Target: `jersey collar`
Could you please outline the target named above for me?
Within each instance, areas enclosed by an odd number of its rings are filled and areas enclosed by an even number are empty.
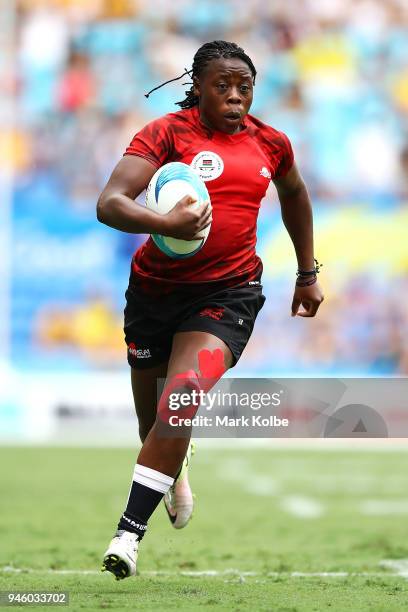
[[[201,130],[205,133],[208,138],[213,139],[219,141],[227,142],[236,143],[248,137],[248,124],[245,116],[242,122],[244,129],[236,134],[228,134],[224,132],[217,130],[212,129],[205,125],[201,120],[198,106],[195,106],[191,109],[194,120],[199,124]]]

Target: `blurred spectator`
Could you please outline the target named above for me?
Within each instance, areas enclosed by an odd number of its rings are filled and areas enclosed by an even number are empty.
[[[397,183],[401,185],[401,196],[408,202],[408,137],[407,142],[403,147],[400,156],[400,181]]]
[[[400,193],[398,166],[401,147],[400,137],[405,125],[408,105],[407,83],[408,65],[408,12],[400,0],[383,3],[378,0],[333,0],[316,3],[309,0],[294,0],[286,5],[266,5],[258,0],[223,0],[218,3],[162,0],[153,4],[144,0],[39,0],[32,2],[19,0],[19,58],[17,79],[21,84],[17,99],[29,142],[32,130],[43,123],[54,122],[57,131],[67,112],[73,116],[69,131],[81,147],[81,130],[87,129],[81,114],[84,109],[99,109],[101,131],[116,129],[116,117],[132,117],[135,112],[141,117],[126,136],[129,141],[133,132],[150,118],[176,109],[174,102],[183,98],[185,86],[178,82],[162,89],[146,101],[143,94],[150,86],[177,75],[191,63],[194,52],[204,40],[219,37],[237,40],[253,58],[259,74],[255,91],[254,112],[290,134],[303,172],[311,180],[311,194],[337,200],[358,196],[367,188],[368,195]],[[102,175],[92,188],[95,198],[103,181]],[[123,136],[120,132],[112,144],[116,152]],[[57,156],[53,164],[59,173],[61,161]],[[80,176],[79,171],[71,179],[74,184]]]
[[[408,314],[404,306],[408,298],[408,251],[402,234],[407,216],[392,216],[394,210],[405,211],[408,198],[408,5],[406,0],[292,0],[286,3],[268,3],[263,0],[156,0],[17,0],[16,5],[17,39],[4,44],[8,55],[15,46],[16,59],[0,69],[0,159],[15,170],[15,192],[13,214],[15,241],[21,245],[22,236],[40,236],[42,253],[48,240],[57,253],[76,228],[89,225],[92,241],[104,240],[111,248],[98,274],[108,277],[113,294],[104,299],[72,296],[74,285],[66,286],[63,278],[50,267],[50,280],[13,274],[12,314],[15,321],[13,340],[16,355],[24,355],[27,339],[37,338],[31,347],[33,362],[47,351],[51,354],[60,349],[96,365],[120,364],[124,366],[121,327],[123,276],[127,274],[129,254],[144,237],[115,233],[98,226],[94,218],[95,202],[104,183],[135,132],[151,118],[178,109],[173,103],[183,98],[189,77],[158,90],[146,101],[143,92],[190,67],[194,53],[203,42],[219,37],[242,44],[258,70],[253,112],[291,137],[299,166],[318,208],[322,240],[328,257],[341,265],[346,258],[349,266],[338,279],[336,270],[327,270],[327,300],[315,321],[290,320],[287,310],[293,281],[265,265],[265,291],[270,298],[261,314],[243,361],[248,372],[408,374]],[[267,224],[260,223],[259,251],[266,253],[275,237],[269,230],[276,220],[273,207],[267,213]],[[386,241],[376,235],[364,240],[365,232],[374,232],[382,225],[388,231]],[[14,126],[7,111],[6,95],[15,97]],[[77,265],[86,277],[88,262],[82,251]],[[370,265],[358,266],[364,250],[371,253]],[[380,223],[369,225],[374,209],[382,215]],[[272,189],[263,208],[276,198]],[[388,223],[400,223],[392,233]],[[348,259],[343,254],[354,249],[354,255]],[[342,209],[354,225],[343,219]]]
[[[108,366],[112,368],[122,365],[124,351],[123,342],[122,321],[110,304],[108,299],[98,295],[88,296],[82,304],[75,306],[65,306],[61,304],[49,304],[38,313],[34,329],[34,341],[41,349],[45,349],[57,355],[62,350],[75,351],[81,357],[94,366]]]
[[[62,75],[59,85],[58,97],[58,109],[64,112],[75,112],[89,105],[94,100],[95,92],[95,87],[94,76],[90,67],[88,56],[74,51],[70,55],[68,62],[67,69]]]

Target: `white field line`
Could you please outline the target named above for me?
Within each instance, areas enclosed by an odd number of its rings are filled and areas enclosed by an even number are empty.
[[[273,451],[289,450],[300,451],[306,450],[333,451],[345,450],[358,453],[367,451],[404,452],[408,452],[408,438],[321,438],[276,438],[272,439],[262,438],[258,439],[242,438],[220,439],[222,438],[197,438],[196,441],[200,448],[233,449],[243,451],[252,451],[258,448]]]
[[[389,560],[384,560],[380,562],[380,567],[396,571],[399,576],[406,578],[408,578],[408,559],[391,559]]]
[[[319,518],[326,514],[327,508],[325,504],[313,497],[295,493],[288,493],[284,494],[281,490],[282,483],[268,475],[256,473],[251,466],[250,461],[243,456],[236,459],[226,459],[222,464],[219,471],[219,476],[225,480],[232,482],[245,492],[257,496],[274,498],[281,510],[295,517],[305,520],[311,520]],[[387,516],[408,514],[408,499],[397,499],[369,499],[353,504],[356,512],[366,516]],[[329,477],[316,475],[313,479],[313,484],[323,483],[323,487],[329,483],[329,490],[337,490],[342,489],[349,494],[353,492],[373,492],[374,486],[378,484],[378,479],[368,474],[369,487],[363,477],[359,476],[353,480],[353,475],[339,484],[334,478],[329,482]]]
[[[199,448],[207,449],[247,451],[251,452],[255,449],[266,449],[270,451],[280,451],[285,450],[302,451],[306,450],[333,451],[345,450],[358,453],[377,451],[392,452],[408,452],[408,438],[348,438],[278,438],[270,439],[264,438],[260,439],[240,438],[195,438]],[[132,449],[139,448],[139,442],[136,436],[131,439],[130,434],[125,438],[100,441],[100,438],[79,439],[78,435],[76,440],[52,439],[48,441],[22,440],[18,438],[9,438],[1,440],[2,447],[34,448],[38,447],[55,448],[89,448]]]
[[[227,481],[234,482],[242,489],[249,493],[262,496],[276,495],[278,491],[278,483],[268,475],[259,475],[255,473],[247,459],[241,458],[236,459],[226,459],[223,463],[219,471],[219,475]]]
[[[219,473],[224,479],[235,483],[244,491],[251,494],[261,496],[274,496],[281,509],[289,514],[298,518],[308,520],[318,518],[324,515],[326,511],[325,506],[317,500],[308,496],[297,494],[283,495],[279,490],[279,483],[267,475],[257,474],[251,469],[249,461],[243,458],[235,460],[230,459],[225,461],[222,466]]]
[[[280,499],[280,507],[293,516],[303,519],[312,519],[321,517],[326,511],[324,505],[312,498],[300,495],[287,495]]]
[[[376,499],[366,500],[362,502],[359,509],[362,514],[376,516],[378,516],[408,514],[408,500],[395,499],[386,500]]]
[[[255,495],[262,496],[268,496],[277,494],[278,484],[273,479],[268,476],[264,475],[251,475],[245,482],[245,490],[250,493]]]
[[[278,578],[282,577],[291,578],[336,578],[359,577],[398,577],[408,579],[408,559],[402,559],[398,560],[382,560],[379,565],[385,569],[395,571],[377,572],[348,572],[344,571],[332,572],[265,572],[243,571],[236,569],[192,571],[175,571],[149,570],[140,572],[139,575],[149,577],[222,577],[237,577],[241,578],[250,577],[269,577]],[[69,569],[64,570],[48,569],[18,568],[11,566],[0,567],[0,572],[20,574],[59,575],[101,575],[101,571],[93,570]]]

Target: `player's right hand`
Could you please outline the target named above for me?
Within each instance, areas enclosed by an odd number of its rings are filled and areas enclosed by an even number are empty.
[[[163,225],[163,229],[159,232],[163,235],[179,239],[188,240],[194,240],[202,237],[199,235],[212,221],[212,207],[209,201],[204,202],[196,207],[191,205],[198,201],[189,195],[186,195],[178,202],[171,211],[162,217]]]

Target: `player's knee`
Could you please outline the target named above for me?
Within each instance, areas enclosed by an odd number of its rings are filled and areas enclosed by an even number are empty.
[[[195,371],[192,369],[172,376],[166,385],[158,404],[157,416],[162,422],[169,423],[170,417],[176,414],[185,418],[189,419],[194,417],[200,405],[201,399],[202,389],[199,377]]]

